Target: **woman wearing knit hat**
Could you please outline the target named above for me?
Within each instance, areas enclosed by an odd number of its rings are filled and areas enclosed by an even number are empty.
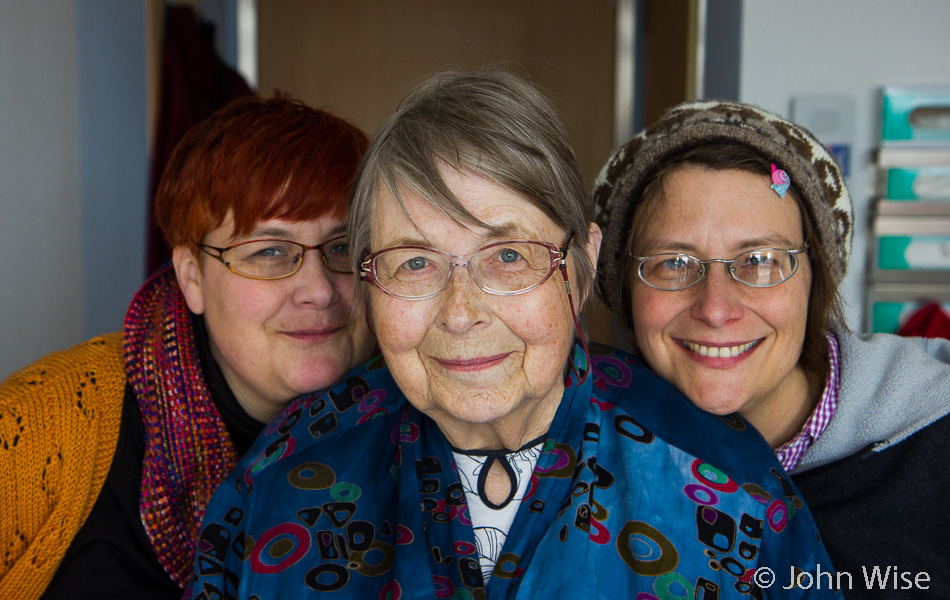
[[[950,553],[945,542],[950,481],[934,457],[950,452],[950,342],[879,335],[865,339],[849,332],[842,317],[839,287],[847,267],[853,232],[852,203],[836,161],[809,131],[780,117],[751,106],[721,101],[699,101],[678,106],[619,150],[603,168],[593,192],[604,237],[599,263],[599,294],[627,327],[636,350],[654,370],[679,388],[700,408],[721,415],[739,413],[760,431],[804,493],[838,571],[851,573],[854,584],[848,597],[860,597],[875,566],[926,575],[933,597],[950,597]]]
[[[179,598],[192,570],[199,523],[212,492],[271,419],[296,395],[329,386],[343,373],[370,356],[375,342],[364,321],[351,312],[354,285],[344,221],[350,184],[367,143],[365,133],[340,118],[280,95],[269,99],[248,97],[236,100],[193,128],[177,147],[162,178],[156,198],[157,218],[173,253],[173,262],[157,271],[134,296],[121,333],[110,334],[46,358],[10,376],[0,387],[0,598]]]

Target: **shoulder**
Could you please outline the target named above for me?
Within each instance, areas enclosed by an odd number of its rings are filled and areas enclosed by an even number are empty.
[[[870,360],[886,364],[903,358],[924,359],[946,367],[950,367],[950,340],[939,338],[907,337],[884,333],[870,334],[863,335],[845,331],[836,331],[834,334],[842,351],[855,360]]]
[[[623,352],[603,347],[591,348],[593,388],[591,411],[599,422],[596,434],[604,462],[619,459],[613,474],[619,482],[622,476],[630,489],[623,492],[625,498],[637,494],[644,481],[649,481],[647,498],[657,503],[657,512],[668,512],[685,508],[695,514],[698,537],[711,548],[718,546],[722,533],[747,543],[763,551],[758,564],[787,569],[789,564],[805,567],[820,562],[827,564],[812,518],[792,480],[786,476],[769,445],[750,424],[737,415],[721,417],[699,410],[683,394],[647,368],[641,360]],[[655,480],[645,473],[663,473]]]
[[[950,341],[939,339],[909,338],[886,334],[861,336],[847,332],[835,332],[840,351],[840,375],[838,405],[826,430],[805,454],[797,470],[812,468],[850,455],[872,444],[878,452],[900,442],[950,413]]]
[[[291,463],[296,463],[311,456],[320,456],[328,459],[345,454],[345,448],[352,444],[363,445],[372,434],[372,430],[391,429],[396,425],[400,411],[406,400],[391,376],[383,358],[379,356],[346,374],[336,383],[324,391],[300,397],[291,402],[277,418],[267,426],[253,446],[240,461],[232,476],[241,478],[248,484],[269,471],[278,470],[282,471]]]
[[[12,405],[21,404],[32,397],[40,396],[45,398],[44,405],[56,404],[49,401],[50,396],[76,398],[80,404],[86,398],[87,404],[97,400],[105,401],[100,410],[120,409],[126,378],[121,333],[111,333],[94,338],[69,349],[51,354],[9,376],[0,386],[0,407],[8,408]]]
[[[2,582],[38,581],[37,577],[50,577],[53,571],[40,573],[36,567],[54,569],[75,532],[85,520],[95,502],[112,461],[119,433],[126,384],[121,335],[117,333],[95,338],[65,351],[54,353],[11,375],[0,387],[0,471],[5,474],[5,484],[0,487],[0,505],[7,511],[0,529],[0,543],[8,547],[8,571]]]
[[[841,354],[843,377],[859,375],[861,380],[879,382],[895,378],[906,378],[911,382],[921,378],[950,377],[950,340],[939,338],[904,337],[891,334],[858,335],[848,332],[835,332]]]
[[[774,453],[759,433],[739,415],[718,416],[698,409],[686,396],[651,370],[640,358],[606,346],[596,345],[591,347],[591,374],[593,378],[593,399],[598,402],[607,402],[638,425],[667,444],[703,461],[729,471],[729,475],[740,481],[773,480],[772,472],[779,466]]]
[[[62,450],[81,447],[88,448],[94,439],[110,448],[114,448],[120,423],[126,380],[121,334],[114,333],[97,337],[69,349],[51,354],[9,376],[0,386],[0,435],[6,444],[28,440],[33,444],[57,445]]]
[[[873,405],[875,410],[887,413],[901,413],[906,405],[913,404],[917,415],[929,414],[935,417],[950,413],[950,339],[910,338],[887,334],[860,336],[848,333],[837,333],[841,355],[841,409],[847,410],[855,405]]]

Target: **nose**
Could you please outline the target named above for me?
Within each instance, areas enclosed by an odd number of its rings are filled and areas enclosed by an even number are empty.
[[[491,313],[486,304],[486,295],[473,279],[468,269],[462,266],[458,266],[452,271],[447,287],[439,297],[442,302],[439,318],[440,326],[449,333],[461,334],[485,326],[490,323]]]
[[[300,306],[311,305],[321,310],[333,306],[339,299],[339,293],[336,286],[342,283],[352,285],[351,281],[341,281],[347,278],[343,275],[337,276],[329,271],[317,251],[312,249],[309,254],[301,257],[302,262],[297,272],[288,278],[292,286],[292,299],[295,304]]]
[[[728,265],[720,263],[712,263],[706,266],[706,275],[700,283],[690,288],[695,295],[691,311],[692,318],[705,322],[712,327],[722,327],[733,321],[742,317],[743,313],[741,284],[733,279],[727,271]]]

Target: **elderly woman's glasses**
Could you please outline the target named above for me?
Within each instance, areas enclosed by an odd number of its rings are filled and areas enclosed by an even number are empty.
[[[679,253],[666,253],[643,257],[633,257],[639,262],[638,273],[641,280],[649,286],[660,290],[673,291],[686,289],[702,281],[707,273],[707,265],[714,263],[723,263],[730,276],[740,283],[753,287],[771,287],[787,281],[796,271],[799,264],[798,255],[807,252],[807,242],[803,248],[795,250],[773,249],[757,249],[742,254],[732,259],[713,259],[704,261],[690,255]]]
[[[347,236],[340,236],[317,245],[310,246],[289,240],[275,239],[250,240],[226,247],[218,247],[197,243],[198,247],[211,256],[219,261],[236,274],[255,279],[278,279],[290,276],[299,270],[304,254],[310,250],[317,250],[328,270],[337,273],[352,273]]]
[[[574,234],[570,234],[562,246],[547,242],[518,240],[497,242],[485,246],[466,256],[454,256],[430,247],[418,246],[400,246],[388,248],[368,255],[360,263],[360,278],[374,284],[388,295],[405,300],[424,300],[440,294],[447,286],[455,267],[465,267],[476,284],[487,293],[495,295],[513,295],[526,293],[540,286],[560,267],[566,280],[565,260]]]

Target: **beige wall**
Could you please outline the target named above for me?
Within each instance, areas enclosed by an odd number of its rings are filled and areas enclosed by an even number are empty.
[[[611,0],[480,0],[476,2],[448,2],[444,0],[349,0],[342,2],[303,0],[258,0],[259,89],[265,96],[280,88],[312,105],[330,108],[372,133],[414,85],[434,72],[450,68],[470,68],[498,62],[527,77],[547,91],[558,105],[574,146],[588,189],[613,148],[615,2]],[[617,344],[616,332],[603,308],[588,309],[589,330],[593,339]]]
[[[566,122],[588,186],[612,149],[615,3],[611,0],[480,0],[476,2],[448,2],[444,0],[348,0],[344,2],[304,0],[258,0],[259,88],[264,95],[280,88],[313,105],[330,107],[371,133],[414,85],[431,73],[448,68],[468,68],[491,63],[510,63],[515,71],[527,75],[555,98]]]

